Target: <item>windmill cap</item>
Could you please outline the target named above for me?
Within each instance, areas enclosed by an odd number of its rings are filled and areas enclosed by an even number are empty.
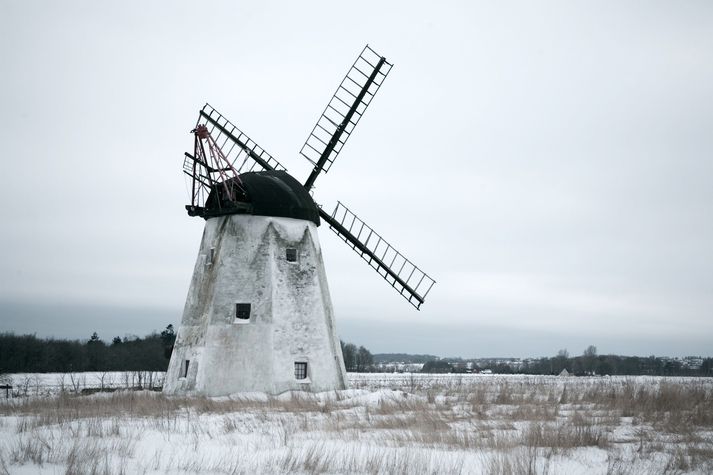
[[[285,171],[270,170],[272,171],[248,172],[239,175],[239,181],[244,193],[246,202],[249,206],[249,210],[244,208],[235,212],[264,216],[284,217],[311,221],[319,226],[320,222],[318,209],[314,201],[303,185]],[[211,191],[205,205],[210,208],[217,198],[224,203],[224,196],[215,196],[223,194],[224,187],[218,183]],[[235,177],[229,181],[238,181]]]

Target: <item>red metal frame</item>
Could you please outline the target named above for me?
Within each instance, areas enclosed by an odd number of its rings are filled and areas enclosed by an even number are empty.
[[[193,160],[192,173],[192,189],[191,194],[193,207],[200,207],[204,205],[210,191],[218,185],[222,185],[226,195],[231,201],[235,201],[236,198],[232,184],[228,183],[232,178],[239,188],[244,190],[238,172],[226,157],[204,124],[200,124],[190,132],[194,134],[194,154],[187,156]],[[205,143],[207,143],[208,153],[206,154]]]

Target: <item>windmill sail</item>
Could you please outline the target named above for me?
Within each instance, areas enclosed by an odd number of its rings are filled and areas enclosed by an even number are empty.
[[[351,247],[410,303],[419,310],[435,281],[395,249],[370,227],[342,204],[339,201],[331,216],[320,208],[320,216],[329,224],[331,229]]]
[[[249,172],[257,170],[287,170],[278,161],[253,141],[239,129],[207,103],[200,112],[197,125],[204,123],[229,163],[238,173]]]
[[[305,187],[309,190],[313,185],[317,177],[322,171],[327,172],[378,90],[391,69],[392,65],[379,55],[367,45],[358,57],[342,81],[317,122],[300,152],[307,159],[314,165],[314,169],[305,183]]]

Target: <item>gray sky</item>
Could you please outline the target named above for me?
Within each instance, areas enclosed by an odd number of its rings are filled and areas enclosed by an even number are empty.
[[[324,226],[320,234],[340,336],[378,352],[411,352],[466,356],[552,356],[562,347],[577,355],[591,343],[602,353],[713,355],[713,189],[710,184],[713,168],[713,5],[709,2],[410,2],[253,2],[35,2],[3,0],[0,21],[0,136],[3,142],[0,223],[0,331],[74,337],[143,334],[179,321],[203,227],[203,220],[186,216],[183,206],[189,199],[181,169],[183,152],[193,147],[189,133],[204,102],[210,102],[303,181],[310,168],[297,152],[361,47],[367,43],[396,65],[329,173],[317,180],[316,199],[330,211],[339,199],[438,282],[420,312],[414,310]]]

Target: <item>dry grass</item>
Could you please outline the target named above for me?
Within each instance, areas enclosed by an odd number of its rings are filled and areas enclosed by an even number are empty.
[[[601,454],[607,473],[672,473],[713,471],[713,385],[711,381],[662,381],[535,378],[474,378],[437,382],[415,377],[392,390],[378,390],[379,383],[360,391],[335,392],[316,395],[294,393],[277,397],[220,399],[166,397],[160,393],[125,391],[84,396],[63,393],[56,397],[14,399],[0,404],[0,430],[6,443],[0,446],[0,473],[12,473],[12,468],[22,464],[62,466],[66,473],[110,474],[127,472],[304,473],[338,472],[343,473],[556,473],[561,463],[589,450]]]

